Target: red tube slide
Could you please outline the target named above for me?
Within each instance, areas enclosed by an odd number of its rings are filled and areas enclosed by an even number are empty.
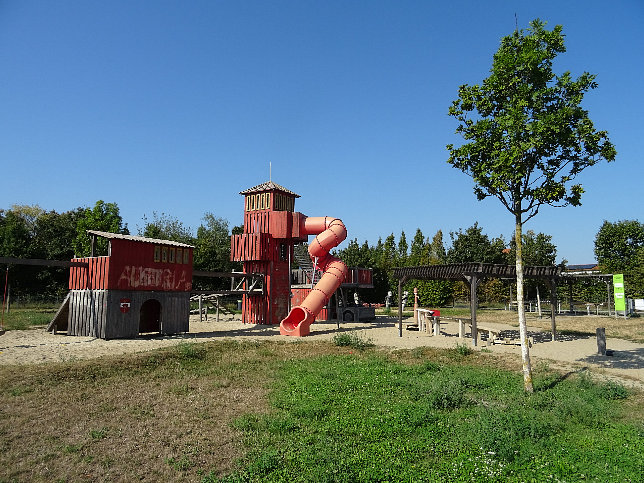
[[[308,335],[310,331],[310,325],[314,322],[317,315],[327,303],[330,298],[347,276],[348,270],[345,264],[337,258],[329,254],[330,250],[340,244],[347,237],[347,230],[340,219],[328,217],[306,217],[300,227],[300,233],[308,235],[313,234],[317,235],[309,245],[309,254],[313,260],[317,258],[316,267],[325,273],[300,306],[293,307],[285,319],[280,322],[280,334],[299,337]]]

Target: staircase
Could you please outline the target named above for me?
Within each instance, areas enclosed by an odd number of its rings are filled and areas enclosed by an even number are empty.
[[[300,244],[294,246],[294,254],[295,262],[298,264],[299,268],[305,272],[307,280],[310,280],[312,285],[318,282],[322,275],[322,273],[319,269],[314,271],[314,267],[313,262],[310,257],[308,251],[308,244]]]

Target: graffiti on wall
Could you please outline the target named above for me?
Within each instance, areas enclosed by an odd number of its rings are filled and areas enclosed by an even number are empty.
[[[153,290],[176,291],[189,291],[192,287],[192,282],[191,277],[188,277],[186,270],[176,271],[166,268],[154,268],[139,266],[125,266],[118,280],[118,288],[125,290]]]

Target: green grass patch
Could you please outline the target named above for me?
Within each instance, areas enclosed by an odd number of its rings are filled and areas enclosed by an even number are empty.
[[[562,377],[548,371],[535,377],[536,393],[525,394],[519,373],[459,364],[440,365],[433,362],[406,364],[394,362],[384,356],[370,355],[333,355],[284,363],[271,396],[272,413],[265,415],[246,415],[236,420],[235,426],[244,432],[248,453],[238,470],[223,481],[533,481],[560,480],[635,481],[641,478],[644,455],[644,427],[641,422],[628,422],[620,417],[620,401],[628,397],[628,391],[616,383],[598,383],[585,376]]]
[[[55,314],[57,309],[49,308],[11,308],[10,312],[4,314],[4,328],[7,330],[26,330],[37,326],[48,325]]]

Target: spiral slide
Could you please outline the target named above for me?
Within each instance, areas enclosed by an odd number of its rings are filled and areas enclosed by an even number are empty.
[[[309,245],[309,254],[313,260],[317,259],[316,265],[324,274],[300,306],[293,307],[287,316],[280,324],[280,334],[299,337],[308,335],[310,331],[310,325],[314,322],[317,315],[327,303],[330,298],[347,276],[348,270],[345,264],[337,258],[329,254],[330,250],[340,244],[347,237],[347,230],[340,219],[328,217],[305,217],[300,228],[300,233],[307,235],[317,235]]]

